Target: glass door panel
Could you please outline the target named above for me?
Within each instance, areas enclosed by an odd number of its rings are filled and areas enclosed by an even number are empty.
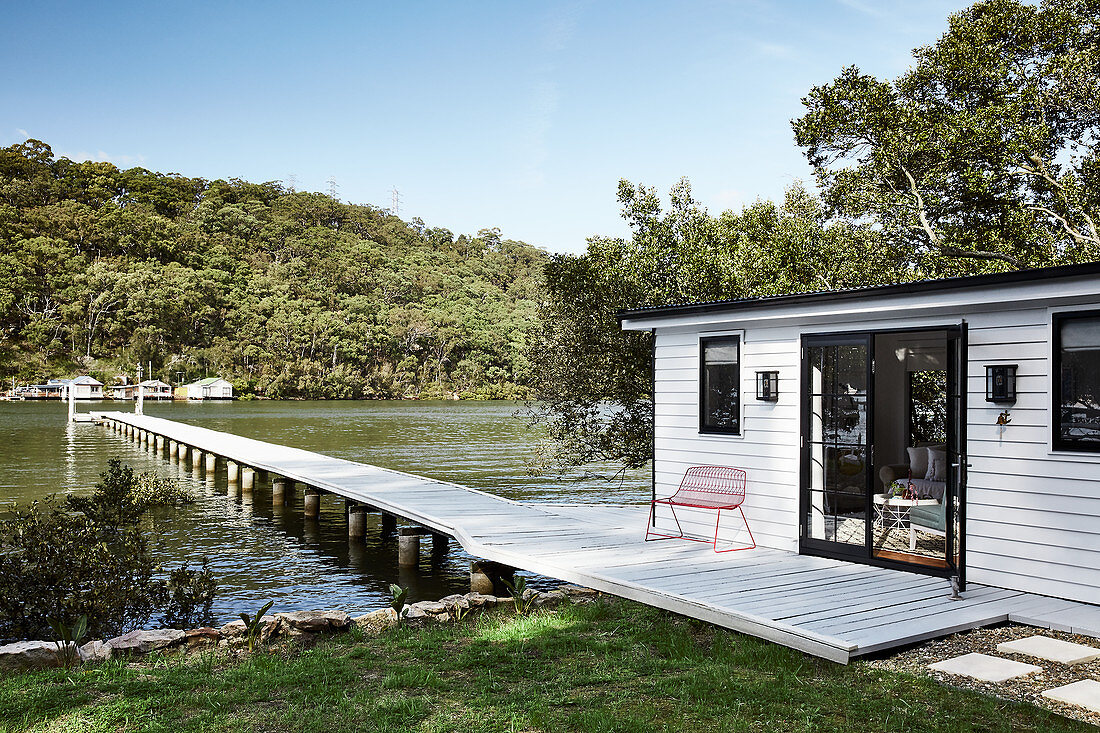
[[[868,517],[870,462],[870,429],[868,389],[870,382],[870,336],[850,337],[813,337],[806,340],[804,371],[805,377],[803,463],[804,484],[802,493],[803,513],[802,537],[806,544],[831,549],[848,554],[865,554],[868,543]]]

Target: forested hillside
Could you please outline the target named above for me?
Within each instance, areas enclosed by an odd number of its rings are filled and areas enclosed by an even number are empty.
[[[545,252],[520,242],[502,240],[497,230],[483,230],[474,238],[402,220],[379,208],[344,204],[326,195],[291,191],[275,183],[209,180],[55,158],[48,144],[32,140],[0,150],[0,377],[24,382],[81,371],[111,383],[118,374],[134,375],[136,362],[152,362],[153,375],[174,383],[183,378],[222,375],[235,382],[238,393],[275,397],[373,398],[467,396],[523,397],[531,376],[524,349],[537,321],[536,297]]]

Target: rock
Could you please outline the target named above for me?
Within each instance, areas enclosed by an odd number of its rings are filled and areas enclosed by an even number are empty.
[[[560,590],[548,591],[550,592],[540,593],[535,600],[535,605],[540,607],[547,606],[556,606],[568,600],[568,596]]]
[[[110,656],[116,656],[120,654],[146,654],[156,650],[164,649],[182,643],[186,635],[184,631],[177,629],[159,629],[157,630],[135,630],[109,640],[106,645],[110,647]]]
[[[463,596],[471,607],[492,607],[496,605],[500,602],[496,596],[489,594],[484,594],[476,592],[471,592]]]
[[[448,615],[447,605],[441,602],[435,601],[419,601],[410,605],[426,614],[432,616]]]
[[[0,646],[0,669],[11,670],[20,670],[62,666],[62,658],[59,648],[54,642],[42,641],[22,641]]]
[[[459,594],[455,594],[446,597],[440,600],[440,603],[444,604],[449,612],[452,613],[457,609],[466,610],[471,608],[471,602],[463,595]]]
[[[211,627],[203,627],[185,631],[185,645],[191,648],[204,645],[217,643],[223,637],[220,631]]]
[[[225,624],[217,630],[225,640],[234,642],[247,640],[247,628],[242,619]],[[262,617],[258,636],[259,640],[265,642],[280,631],[280,619],[276,616],[266,615]]]
[[[104,640],[93,640],[80,647],[78,651],[82,662],[89,663],[103,662],[110,658],[111,654],[111,648]]]
[[[381,609],[356,617],[351,620],[356,626],[366,632],[376,633],[397,625],[398,621],[396,612],[391,608]]]
[[[350,616],[346,612],[337,610],[327,610],[323,611],[301,611],[275,614],[277,618],[289,629],[311,633],[337,632],[346,630],[351,624]]]
[[[247,630],[243,620],[237,620],[228,623],[219,628],[219,633],[226,638],[234,638],[245,634]]]

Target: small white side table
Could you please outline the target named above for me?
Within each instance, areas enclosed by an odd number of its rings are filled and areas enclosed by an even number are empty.
[[[939,505],[938,501],[934,499],[919,499],[913,500],[900,497],[890,497],[888,500],[885,494],[875,494],[873,498],[875,509],[875,519],[877,524],[884,529],[909,529],[909,514],[911,507],[920,506]]]

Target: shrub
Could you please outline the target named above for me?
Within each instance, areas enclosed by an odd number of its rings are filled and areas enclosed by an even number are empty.
[[[212,605],[216,593],[217,583],[205,557],[199,570],[190,569],[186,564],[170,572],[165,585],[166,595],[166,608],[163,619],[164,625],[175,628],[186,629],[208,624],[212,621]]]
[[[50,622],[74,625],[81,616],[87,616],[88,634],[98,637],[112,636],[145,625],[158,612],[176,621],[208,610],[216,587],[205,563],[201,571],[176,571],[166,580],[159,577],[138,524],[149,503],[138,495],[139,478],[116,458],[111,460],[91,496],[69,498],[62,504],[53,499],[33,503],[27,508],[16,508],[9,519],[0,522],[0,639],[50,637]]]
[[[159,476],[153,471],[137,474],[133,487],[132,494],[137,505],[143,509],[160,506],[180,507],[195,502],[194,494],[176,480]]]

